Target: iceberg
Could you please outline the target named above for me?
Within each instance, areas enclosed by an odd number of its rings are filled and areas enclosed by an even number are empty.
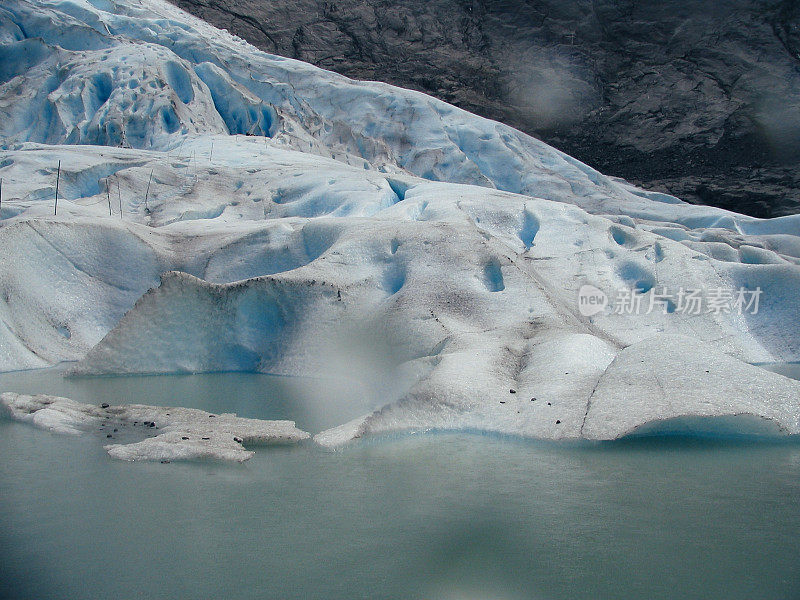
[[[138,405],[110,405],[104,402],[100,407],[64,398],[46,395],[30,395],[5,392],[0,395],[0,402],[12,418],[61,434],[78,435],[100,431],[109,440],[122,428],[127,434],[142,440],[124,444],[114,443],[103,447],[111,457],[128,461],[144,460],[169,462],[175,460],[208,459],[243,462],[256,454],[243,446],[297,443],[309,437],[307,433],[297,429],[292,421],[271,421],[242,418],[232,414],[212,414],[197,409]]]

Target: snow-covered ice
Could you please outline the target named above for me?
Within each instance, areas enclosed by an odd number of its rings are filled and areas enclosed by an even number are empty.
[[[143,438],[139,441],[124,444],[114,443],[103,447],[114,458],[130,461],[140,460],[163,461],[201,459],[213,459],[243,462],[253,456],[254,452],[243,446],[297,443],[309,437],[307,433],[297,429],[293,421],[272,421],[242,418],[232,414],[212,414],[198,409],[139,405],[93,405],[50,395],[30,395],[7,392],[0,394],[0,402],[12,417],[57,433],[79,435],[99,431],[110,438],[121,428],[125,430],[123,434]]]
[[[634,344],[621,351],[599,379],[590,397],[581,432],[582,436],[591,439],[608,439],[643,429],[648,423],[652,432],[657,423],[682,418],[706,418],[692,421],[694,429],[715,428],[713,417],[728,417],[743,416],[758,417],[771,422],[781,431],[792,434],[800,433],[800,414],[797,410],[800,383],[781,376],[764,375],[759,367],[746,365],[707,346],[687,338],[663,335]],[[672,348],[680,348],[680,353],[672,352]]]
[[[783,432],[798,433],[800,384],[744,363],[800,360],[800,215],[764,221],[650,192],[606,176],[527,135],[420,94],[378,83],[353,81],[300,62],[266,54],[160,0],[13,0],[0,7],[0,175],[3,179],[0,240],[0,370],[34,368],[74,360],[73,373],[90,374],[237,370],[303,375],[332,371],[367,380],[382,409],[316,436],[318,442],[333,446],[361,436],[399,430],[468,429],[552,439],[619,437],[655,421],[745,415],[772,420]],[[682,289],[762,289],[758,313],[655,311],[638,314],[580,314],[577,290],[588,283],[610,296],[633,287],[646,307],[660,290],[675,294]],[[62,161],[57,215],[52,214],[57,162]]]

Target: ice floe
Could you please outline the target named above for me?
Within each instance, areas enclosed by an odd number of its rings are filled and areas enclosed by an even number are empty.
[[[46,395],[30,395],[6,392],[0,395],[0,402],[14,418],[57,433],[79,435],[100,431],[112,440],[119,429],[124,428],[126,437],[143,438],[129,443],[113,443],[103,446],[111,457],[128,461],[144,460],[159,461],[210,459],[244,462],[255,454],[244,446],[252,446],[295,443],[308,438],[308,434],[296,428],[293,421],[273,421],[243,418],[230,414],[212,414],[197,409],[140,405],[95,405],[78,402],[70,399]]]

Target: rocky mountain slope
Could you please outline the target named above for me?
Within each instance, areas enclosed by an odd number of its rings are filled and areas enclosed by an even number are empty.
[[[756,0],[635,2],[631,0],[541,0],[489,2],[485,0],[409,0],[399,4],[382,0],[173,0],[179,6],[269,52],[300,59],[354,78],[383,81],[425,92],[470,111],[512,125],[551,144],[607,174],[619,176],[650,189],[667,192],[692,202],[709,204],[764,218],[800,212],[800,5],[793,0]]]

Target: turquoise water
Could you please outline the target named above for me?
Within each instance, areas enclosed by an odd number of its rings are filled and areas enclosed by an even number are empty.
[[[21,423],[0,419],[0,597],[37,599],[142,598],[330,599],[705,598],[800,598],[800,444],[670,439],[643,439],[596,445],[565,445],[461,434],[411,436],[359,444],[331,453],[309,444],[285,448],[262,448],[244,465],[204,463],[125,463],[109,459],[97,438],[56,436]],[[246,416],[291,418],[313,432],[330,425],[331,411],[320,407],[320,395],[345,412],[363,412],[344,386],[246,374],[63,380],[55,371],[0,375],[0,389],[53,392],[83,400],[192,405],[218,412],[226,408]]]
[[[792,362],[788,363],[774,363],[760,364],[761,367],[771,371],[791,378],[800,380],[800,362]]]
[[[189,375],[104,377],[63,377],[61,368],[50,369],[0,373],[0,391],[13,391],[23,393],[40,393],[68,397],[82,402],[120,404],[137,403],[164,406],[179,406],[192,407],[216,413],[231,412],[243,417],[269,419],[293,419],[301,429],[315,433],[364,414],[377,407],[362,391],[358,384],[348,380],[319,380],[248,373],[220,373]]]

